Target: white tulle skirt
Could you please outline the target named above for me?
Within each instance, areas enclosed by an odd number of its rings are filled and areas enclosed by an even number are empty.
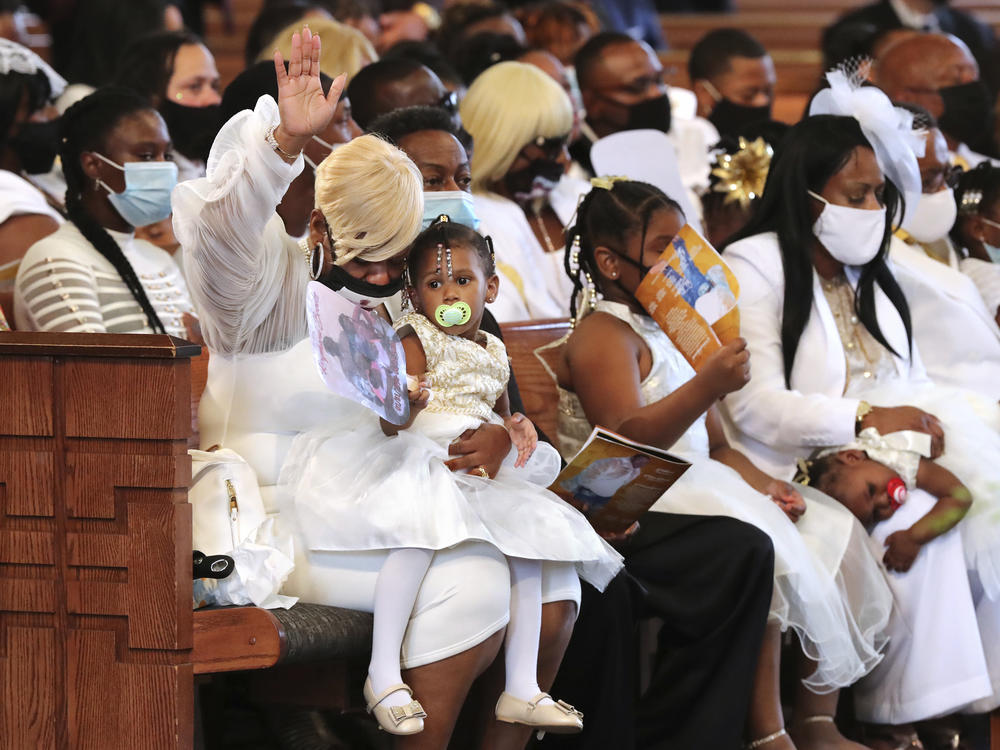
[[[968,570],[976,572],[986,595],[993,600],[1000,600],[1000,406],[973,392],[944,386],[919,385],[911,386],[904,383],[895,383],[865,392],[863,397],[875,406],[909,405],[918,407],[938,417],[945,431],[945,451],[936,461],[950,471],[968,487],[973,497],[973,503],[967,515],[959,524]]]
[[[775,550],[775,579],[770,617],[779,622],[783,630],[794,629],[806,655],[818,663],[817,669],[803,682],[815,692],[824,693],[853,684],[879,662],[892,606],[892,596],[878,561],[872,556],[866,532],[847,510],[818,491],[804,488],[808,511],[794,524],[769,497],[753,489],[731,468],[709,458],[682,454],[693,466],[653,505],[653,511],[734,517],[754,525],[769,535]]]
[[[350,551],[412,547],[440,550],[470,539],[488,542],[509,557],[575,563],[580,576],[601,591],[623,566],[622,557],[596,533],[581,513],[545,488],[560,469],[558,455],[550,445],[541,442],[527,468],[515,469],[513,449],[494,479],[449,470],[445,465],[449,441],[482,423],[469,417],[422,411],[413,426],[394,437],[384,437],[375,419],[349,432],[332,425],[300,435],[294,440],[280,476],[280,491],[293,499],[297,521],[310,549]]]

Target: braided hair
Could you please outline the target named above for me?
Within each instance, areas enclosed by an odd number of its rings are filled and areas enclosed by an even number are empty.
[[[124,118],[138,112],[153,109],[148,101],[128,89],[116,87],[104,87],[75,103],[61,116],[60,135],[60,155],[67,188],[65,202],[67,216],[88,241],[112,264],[140,306],[154,332],[165,333],[165,328],[152,305],[135,271],[116,241],[87,210],[83,202],[83,192],[89,181],[80,163],[80,156],[87,151],[105,152],[108,133]]]
[[[972,238],[967,235],[967,223],[964,218],[983,214],[1000,201],[1000,169],[991,165],[988,160],[960,174],[954,193],[959,215],[951,231],[950,235],[955,244],[966,254]]]
[[[575,224],[567,230],[564,269],[574,285],[570,304],[571,316],[574,320],[586,314],[588,310],[578,311],[593,301],[593,294],[600,291],[593,284],[593,279],[598,277],[594,249],[600,246],[615,248],[627,234],[634,234],[640,238],[639,248],[644,248],[649,221],[655,211],[666,208],[673,209],[683,216],[683,211],[679,204],[653,185],[639,181],[621,180],[612,183],[610,190],[595,186],[583,199],[577,209]],[[625,257],[629,257],[624,247],[616,250]]]
[[[411,246],[411,250],[407,258],[406,269],[407,287],[415,287],[413,271],[419,264],[420,260],[426,253],[439,247],[465,246],[472,249],[475,253],[485,277],[489,278],[496,274],[493,245],[490,237],[485,237],[466,225],[451,221],[446,216],[435,221],[418,235]]]

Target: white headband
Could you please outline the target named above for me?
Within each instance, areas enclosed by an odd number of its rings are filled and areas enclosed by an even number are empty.
[[[63,93],[67,85],[67,81],[33,51],[8,39],[0,38],[0,76],[13,72],[29,75],[32,75],[40,71],[46,75],[51,89],[50,99],[54,99]]]
[[[827,73],[826,78],[831,87],[816,94],[809,108],[809,116],[827,114],[853,117],[858,121],[864,134],[871,144],[882,173],[904,194],[907,205],[916,207],[923,189],[916,157],[924,155],[926,131],[913,129],[913,114],[903,108],[895,107],[883,91],[874,86],[865,86],[857,73],[843,67]]]

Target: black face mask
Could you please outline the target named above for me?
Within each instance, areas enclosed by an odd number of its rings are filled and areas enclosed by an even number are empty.
[[[974,147],[988,138],[993,129],[993,118],[992,103],[989,91],[984,82],[978,81],[942,88],[938,91],[944,105],[944,112],[939,119],[939,126],[944,133],[961,142]]]
[[[741,131],[746,125],[771,118],[771,104],[756,107],[739,104],[723,97],[717,103],[707,118],[717,129],[721,135],[734,135]]]
[[[623,129],[628,130],[651,129],[666,133],[670,131],[672,118],[670,102],[666,93],[660,96],[641,101],[628,108],[628,118]]]
[[[507,174],[504,180],[507,188],[518,202],[527,202],[533,199],[544,197],[552,190],[562,177],[564,172],[563,165],[554,160],[540,158],[532,161],[527,167]]]
[[[208,154],[220,126],[221,105],[212,105],[204,107],[194,107],[184,106],[170,100],[163,100],[159,110],[164,119],[174,147],[183,156],[196,161],[207,161]]]
[[[383,300],[394,295],[402,289],[403,283],[402,276],[386,285],[378,285],[370,283],[352,276],[340,266],[331,265],[318,281],[347,299],[364,307],[371,307],[364,301],[373,300]]]
[[[56,119],[48,122],[25,122],[21,123],[17,134],[9,139],[9,145],[19,158],[23,171],[28,174],[43,174],[50,171],[58,151],[59,139],[59,123]]]

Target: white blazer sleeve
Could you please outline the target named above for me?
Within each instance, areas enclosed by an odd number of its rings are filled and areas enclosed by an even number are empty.
[[[768,248],[754,247],[745,249],[734,245],[726,251],[725,258],[740,283],[741,329],[751,355],[751,381],[742,389],[726,396],[722,403],[736,427],[758,442],[784,451],[808,446],[841,445],[853,439],[858,400],[788,389],[785,384],[781,337],[781,325],[783,301],[783,273],[779,256],[767,258]],[[826,368],[826,362],[815,362],[815,368]]]

